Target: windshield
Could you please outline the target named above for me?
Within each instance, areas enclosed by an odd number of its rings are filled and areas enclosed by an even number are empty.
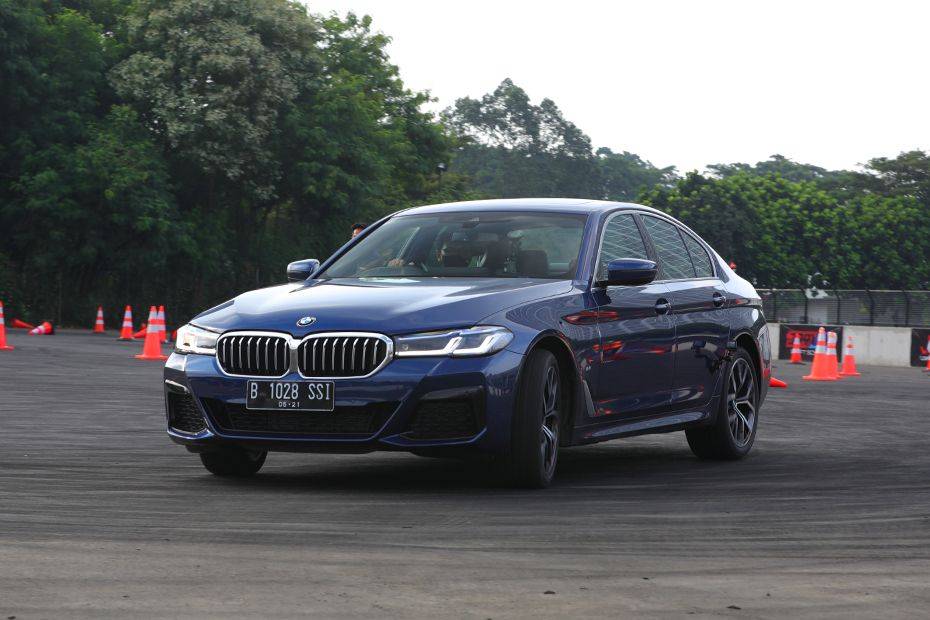
[[[586,215],[514,212],[458,213],[398,216],[380,226],[341,256],[318,277],[329,278],[461,277],[536,278],[561,279],[572,278],[576,269]]]

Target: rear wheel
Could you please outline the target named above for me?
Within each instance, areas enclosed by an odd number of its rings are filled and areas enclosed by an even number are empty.
[[[758,425],[758,411],[759,399],[758,378],[749,353],[743,349],[738,349],[727,369],[726,381],[716,420],[711,426],[691,429],[686,432],[688,442],[694,454],[700,458],[729,460],[742,458],[749,452],[754,442]]]
[[[532,352],[527,360],[520,386],[518,404],[514,412],[515,417],[512,429],[511,452],[507,461],[508,473],[513,483],[519,486],[531,488],[547,487],[553,479],[557,464],[562,415],[566,410],[566,400],[558,364],[553,354],[545,350],[539,349]]]
[[[235,447],[225,447],[218,450],[200,453],[200,458],[205,468],[215,475],[225,477],[247,477],[253,475],[259,471],[266,460],[267,452],[257,452]]]

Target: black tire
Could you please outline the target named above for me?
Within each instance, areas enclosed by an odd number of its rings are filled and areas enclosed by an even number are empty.
[[[756,436],[759,420],[759,380],[751,355],[743,348],[736,351],[727,366],[722,393],[716,417],[712,425],[686,430],[687,441],[693,453],[701,459],[733,460],[745,457],[751,449]],[[744,381],[751,380],[751,384],[747,389]],[[734,387],[737,393],[734,398]]]
[[[214,475],[225,477],[245,477],[252,476],[260,470],[266,460],[267,452],[255,452],[233,447],[225,447],[218,450],[200,453],[200,458],[205,468]]]
[[[516,486],[527,488],[544,488],[550,484],[555,474],[562,419],[567,412],[567,398],[557,360],[551,352],[538,349],[530,353],[524,367],[520,382],[512,427],[511,450],[505,464],[510,482]]]

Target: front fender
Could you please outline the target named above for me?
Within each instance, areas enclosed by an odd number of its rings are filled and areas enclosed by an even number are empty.
[[[766,321],[764,315],[758,307],[749,306],[731,309],[730,334],[730,342],[737,343],[752,343],[751,352],[755,357],[760,374],[760,403],[764,401],[767,394],[770,379],[772,375],[771,344]]]

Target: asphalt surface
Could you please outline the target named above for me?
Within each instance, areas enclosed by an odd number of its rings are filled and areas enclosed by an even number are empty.
[[[916,369],[862,368],[863,376],[828,385],[800,382],[801,370],[781,362],[777,373],[790,387],[769,392],[753,454],[741,463],[706,463],[692,458],[682,433],[641,437],[563,451],[555,486],[545,491],[511,490],[492,483],[481,468],[402,454],[336,455],[271,454],[261,474],[246,481],[226,481],[207,474],[196,458],[164,436],[160,364],[132,359],[141,345],[116,342],[115,336],[72,332],[49,337],[27,337],[18,332],[9,338],[17,350],[0,352],[0,618],[241,616],[552,618],[577,617],[924,617],[930,607],[930,376]]]

